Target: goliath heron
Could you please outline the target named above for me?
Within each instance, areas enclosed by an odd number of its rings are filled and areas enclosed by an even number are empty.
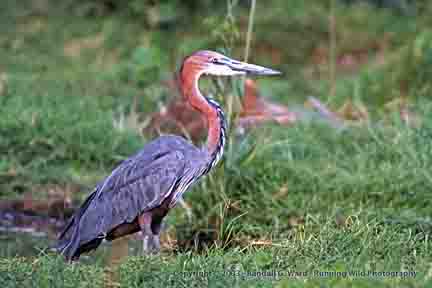
[[[201,75],[205,74],[223,76],[254,74],[259,75],[274,75],[280,72],[259,66],[234,60],[213,51],[199,51],[185,58],[179,72],[179,84],[183,95],[190,105],[204,115],[208,122],[208,131],[207,146],[198,148],[181,137],[172,135],[162,136],[145,145],[138,153],[122,162],[109,176],[99,183],[72,217],[60,235],[57,249],[68,260],[76,260],[83,253],[97,248],[104,239],[110,241],[123,236],[141,231],[148,241],[145,250],[150,251],[158,251],[160,247],[159,236],[162,221],[170,209],[175,206],[186,190],[202,176],[206,174],[215,166],[222,156],[226,135],[226,123],[223,111],[217,102],[202,95],[198,87],[198,81]]]

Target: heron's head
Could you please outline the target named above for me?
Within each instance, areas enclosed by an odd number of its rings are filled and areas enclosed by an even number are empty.
[[[212,51],[203,50],[196,52],[184,60],[183,66],[186,70],[193,71],[199,75],[203,74],[221,76],[246,75],[275,75],[282,74],[278,71],[260,66],[246,63],[229,58],[219,53]]]

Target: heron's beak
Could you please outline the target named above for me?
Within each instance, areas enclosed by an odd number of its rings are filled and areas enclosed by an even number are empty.
[[[228,64],[231,69],[235,71],[243,72],[247,74],[254,75],[279,75],[282,73],[280,72],[275,70],[260,66],[243,62],[240,62],[235,60],[231,60],[229,64]]]

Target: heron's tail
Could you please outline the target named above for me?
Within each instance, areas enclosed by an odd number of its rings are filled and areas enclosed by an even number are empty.
[[[68,261],[74,260],[79,258],[80,252],[79,250],[81,237],[80,236],[80,222],[81,218],[89,206],[92,201],[95,197],[97,193],[97,190],[94,190],[88,197],[77,212],[74,214],[58,237],[58,242],[55,250],[59,253],[65,256]]]
[[[72,235],[69,237],[63,239],[59,239],[59,242],[56,248],[55,248],[57,252],[63,255],[67,259],[65,260],[71,261],[78,260],[81,254],[91,251],[97,248],[103,241],[104,237],[98,237],[84,243],[81,243],[81,239],[80,234],[79,225],[76,225],[73,231],[71,231]]]
[[[74,228],[69,233],[67,232],[62,236],[64,237],[59,237],[57,246],[56,247],[57,252],[61,254],[69,261],[74,260],[74,259],[79,257],[79,255],[76,255],[80,244],[79,229],[79,222],[72,225],[68,229]]]

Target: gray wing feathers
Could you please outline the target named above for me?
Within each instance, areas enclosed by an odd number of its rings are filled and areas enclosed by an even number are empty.
[[[88,227],[81,227],[82,231],[87,231],[92,232],[85,235],[81,235],[81,242],[84,243],[98,237],[103,236],[112,229],[121,224],[127,222],[133,222],[135,218],[143,212],[150,210],[162,204],[163,200],[169,195],[177,179],[181,177],[185,166],[184,157],[182,153],[178,151],[166,153],[144,167],[140,167],[134,163],[127,163],[127,167],[114,171],[107,181],[113,182],[102,186],[102,189],[97,192],[97,196],[82,216],[82,222]]]
[[[59,244],[58,249],[69,259],[74,255],[79,246],[97,238],[103,238],[112,229],[125,222],[132,222],[140,214],[161,205],[176,184],[183,176],[187,163],[184,152],[195,148],[183,139],[176,137],[161,137],[147,145],[137,154],[121,163],[104,181],[100,182],[81,207],[75,214],[59,237]]]

